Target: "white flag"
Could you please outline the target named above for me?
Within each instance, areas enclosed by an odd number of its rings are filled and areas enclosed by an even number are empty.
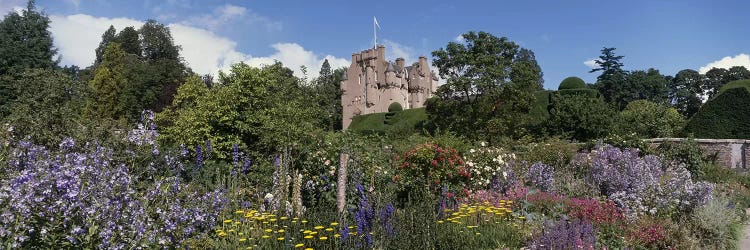
[[[374,23],[377,28],[380,29],[379,23],[378,22],[376,18],[377,17],[373,17],[374,19]]]

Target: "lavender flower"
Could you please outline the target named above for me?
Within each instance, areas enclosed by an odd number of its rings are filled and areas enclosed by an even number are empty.
[[[596,232],[591,222],[577,220],[570,222],[563,220],[552,223],[548,222],[542,232],[535,237],[529,244],[529,249],[593,249],[596,242]]]
[[[200,170],[203,166],[203,153],[200,145],[196,146],[196,161],[197,169]]]
[[[393,226],[393,214],[395,210],[394,206],[393,205],[389,203],[384,207],[380,209],[379,217],[381,224],[385,231],[387,236],[391,237],[395,235],[394,229]]]
[[[548,191],[552,189],[554,181],[554,171],[552,167],[541,162],[537,162],[530,167],[527,174],[527,177],[532,184],[537,187],[542,191]]]

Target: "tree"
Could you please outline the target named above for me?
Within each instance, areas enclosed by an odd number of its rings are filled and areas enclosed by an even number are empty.
[[[631,101],[643,99],[659,103],[666,103],[668,96],[668,87],[669,83],[664,75],[661,75],[659,71],[655,69],[649,69],[645,71],[639,70],[631,72],[626,76],[626,80],[623,87],[617,92],[613,93],[613,101],[618,107],[622,109]]]
[[[53,58],[57,52],[53,45],[52,35],[48,30],[50,22],[48,16],[36,10],[35,1],[31,0],[27,5],[20,15],[14,11],[6,15],[0,24],[0,75],[11,73],[19,73],[29,68],[51,69],[57,65],[57,61],[53,60]]]
[[[140,28],[139,32],[141,36],[142,54],[147,61],[154,61],[158,59],[162,59],[179,60],[179,54],[180,46],[175,45],[170,31],[168,27],[153,20],[149,20]]]
[[[118,43],[110,43],[105,50],[103,56],[101,64],[96,68],[94,79],[88,83],[91,95],[88,99],[86,106],[86,114],[89,118],[96,119],[101,119],[118,120],[124,117],[125,113],[125,109],[123,105],[122,95],[123,89],[127,88],[128,83],[125,74],[125,54]]]
[[[670,83],[670,91],[669,96],[670,102],[675,109],[683,115],[689,118],[698,111],[702,104],[701,98],[703,94],[705,80],[703,79],[703,75],[696,71],[691,69],[686,69],[677,73]]]
[[[135,28],[131,26],[132,27],[127,27],[118,33],[115,39],[121,46],[124,52],[130,54],[137,55],[135,56],[140,57],[142,52],[141,50],[141,46],[139,38],[139,33]]]
[[[705,78],[706,81],[704,85],[705,91],[709,98],[713,98],[718,92],[720,88],[729,82],[737,80],[750,79],[750,72],[745,67],[741,66],[734,66],[729,69],[717,68],[713,68],[707,72],[706,71]]]
[[[638,100],[629,103],[625,109],[619,115],[620,120],[616,123],[617,131],[623,135],[634,134],[638,137],[643,138],[660,138],[676,136],[682,129],[685,123],[684,117],[678,113],[675,109],[668,106],[645,100]]]
[[[36,143],[50,147],[56,147],[63,138],[74,136],[78,125],[78,121],[83,105],[85,86],[73,80],[70,76],[63,72],[46,69],[29,69],[20,74],[17,78],[13,79],[14,93],[18,98],[13,102],[9,104],[9,114],[3,118],[3,122],[10,124],[14,128],[12,132],[20,138],[28,136]]]
[[[451,42],[444,48],[433,52],[433,65],[438,68],[441,77],[447,79],[447,83],[438,88],[435,99],[429,101],[427,108],[429,119],[428,126],[437,130],[449,130],[474,139],[481,138],[491,142],[494,138],[519,136],[524,131],[509,129],[524,123],[508,123],[512,119],[517,121],[526,120],[533,98],[530,91],[536,88],[540,82],[541,71],[536,64],[531,51],[525,50],[519,53],[519,46],[504,37],[499,38],[488,33],[474,31],[463,34],[463,43]],[[514,79],[516,84],[512,84]]]
[[[614,52],[615,48],[609,48],[605,47],[601,50],[602,54],[595,62],[599,67],[591,70],[590,73],[601,71],[602,72],[597,78],[596,86],[607,102],[612,102],[616,99],[615,96],[624,89],[622,85],[624,84],[627,72],[622,69],[624,65],[620,61],[625,56],[616,56]]]
[[[585,95],[556,95],[553,100],[550,111],[550,117],[545,124],[547,128],[553,135],[561,135],[581,141],[587,141],[593,139],[601,138],[609,134],[613,121],[612,117],[616,116],[615,110],[599,98],[592,98]]]
[[[102,35],[102,40],[99,45],[96,49],[95,52],[96,58],[94,64],[98,64],[102,62],[105,51],[110,43],[115,41],[116,37],[116,29],[111,24],[110,26]]]
[[[310,134],[317,130],[314,123],[315,111],[306,101],[305,94],[299,84],[299,79],[293,76],[293,72],[278,63],[260,68],[251,67],[243,63],[233,65],[228,74],[219,73],[219,85],[208,88],[199,76],[190,76],[186,82],[180,86],[171,107],[156,116],[161,128],[160,141],[173,145],[202,145],[209,139],[217,156],[224,159],[229,158],[234,144],[257,154],[266,156],[278,152],[279,148],[309,143]]]
[[[320,113],[318,121],[323,129],[329,131],[337,131],[342,129],[342,112],[341,99],[342,91],[340,87],[340,84],[343,79],[344,74],[346,74],[346,68],[340,68],[332,71],[327,58],[323,63],[318,77],[312,81],[312,85],[310,86],[312,95],[310,102],[316,103],[319,108],[318,112]]]
[[[511,67],[510,80],[513,84],[518,86],[518,87],[527,91],[535,91],[544,89],[543,84],[544,84],[542,71],[535,58],[533,51],[524,48],[520,48],[518,54],[517,54]]]

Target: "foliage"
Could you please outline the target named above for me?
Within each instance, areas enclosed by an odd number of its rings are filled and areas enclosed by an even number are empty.
[[[342,68],[331,70],[330,65],[327,59],[325,59],[321,67],[319,75],[316,79],[312,80],[310,88],[312,95],[310,95],[313,103],[317,103],[319,107],[320,126],[327,131],[337,131],[342,129],[342,111],[341,98],[342,92],[340,85],[347,71],[347,68]]]
[[[718,93],[719,94],[721,94],[727,90],[734,88],[743,88],[748,89],[749,92],[750,90],[750,79],[745,79],[747,80],[738,80],[730,82],[721,87]]]
[[[97,68],[94,79],[88,83],[91,94],[88,99],[85,112],[86,116],[92,119],[103,120],[118,120],[125,116],[125,111],[121,105],[126,101],[122,99],[122,95],[123,90],[128,84],[127,80],[124,74],[125,68],[125,56],[119,44],[114,43],[108,46],[104,53],[102,64]]]
[[[750,132],[745,125],[750,123],[750,116],[746,115],[750,113],[750,91],[745,88],[731,88],[707,102],[688,122],[685,128],[686,132],[691,134],[697,138],[712,138],[735,139],[741,139],[750,138]]]
[[[386,124],[386,117],[387,113],[378,113],[355,116],[352,121],[348,129],[348,130],[366,134],[377,134],[393,136],[398,138],[402,138],[420,132],[419,128],[427,118],[427,115],[424,108],[417,108],[415,109],[409,109],[394,113],[388,120],[388,124]]]
[[[519,138],[523,133],[523,128],[529,118],[527,117],[533,101],[531,91],[538,90],[539,80],[533,80],[541,75],[541,71],[535,68],[536,63],[530,51],[522,49],[517,45],[504,37],[499,38],[485,32],[469,32],[463,35],[463,42],[450,42],[446,47],[433,52],[434,64],[439,70],[441,77],[447,79],[447,83],[438,88],[435,99],[429,101],[427,105],[430,126],[433,131],[451,131],[468,138],[486,140],[492,144],[505,138]]]
[[[686,69],[677,73],[670,83],[670,91],[669,96],[672,104],[680,113],[689,118],[697,112],[702,104],[702,96],[704,93],[704,88],[703,84],[705,83],[704,76],[692,69]]]
[[[729,200],[722,197],[717,197],[706,205],[698,209],[692,214],[691,221],[693,225],[697,228],[698,237],[705,248],[723,249],[727,249],[735,247],[733,243],[739,238],[734,233],[732,227],[740,225],[740,218]]]
[[[303,102],[302,94],[298,84],[298,79],[292,75],[291,71],[279,63],[259,68],[255,68],[242,63],[233,65],[229,74],[220,74],[220,85],[209,88],[197,77],[192,77],[179,88],[171,108],[158,115],[157,120],[163,128],[161,140],[169,145],[200,145],[207,140],[213,143],[214,152],[219,159],[227,159],[235,143],[243,150],[247,150],[255,156],[272,154],[284,146],[299,145],[308,145],[307,141],[311,139],[311,133],[316,130],[312,122],[313,110]]]
[[[708,95],[709,99],[713,98],[719,95],[724,86],[730,82],[739,80],[750,79],[750,70],[749,70],[743,66],[734,66],[728,69],[720,68],[713,68],[705,73],[705,82],[703,85],[706,94]]]
[[[570,96],[556,96],[550,110],[550,117],[547,123],[547,127],[550,132],[555,135],[561,135],[578,140],[583,141],[604,137],[609,133],[614,112],[608,105],[597,98],[591,98],[579,95],[574,95]]]
[[[549,165],[558,170],[565,168],[578,151],[578,145],[556,138],[552,138],[536,143],[529,143],[519,148],[519,158],[521,161],[532,162],[541,162]]]
[[[613,201],[610,200],[602,201],[595,199],[585,198],[581,199],[575,198],[571,198],[567,204],[568,210],[568,215],[572,218],[576,218],[585,221],[591,221],[596,226],[601,226],[612,225],[623,222],[625,221],[625,217]]]
[[[395,102],[393,103],[391,103],[388,108],[388,112],[398,112],[403,110],[403,109],[400,104],[401,103]]]
[[[554,184],[554,170],[552,167],[541,162],[537,162],[530,166],[526,175],[526,179],[530,185],[538,188],[542,191],[550,191]]]
[[[578,89],[587,88],[586,84],[581,78],[572,76],[571,77],[565,78],[559,85],[558,90],[569,89]]]
[[[7,14],[0,23],[0,75],[15,73],[19,73],[29,68],[46,69],[51,70],[58,64],[53,58],[57,52],[53,45],[53,41],[51,33],[49,30],[50,20],[47,15],[37,10],[34,0],[28,2],[27,7],[19,13],[14,11]]]
[[[619,113],[619,121],[615,123],[618,131],[622,134],[635,134],[636,137],[647,138],[656,138],[675,137],[682,129],[686,120],[673,108],[646,100],[637,100],[632,102],[628,103],[627,107]]]
[[[535,99],[529,112],[531,120],[530,123],[533,124],[542,124],[545,120],[549,118],[549,109],[551,96],[554,91],[544,90],[540,90],[542,91],[537,91],[533,93]]]
[[[578,95],[585,96],[591,98],[600,98],[601,96],[598,90],[589,88],[581,88],[577,89],[567,89],[557,90],[559,91],[555,92],[561,96],[565,96]]]
[[[482,188],[491,188],[495,190],[503,190],[516,184],[516,177],[511,165],[517,156],[501,148],[483,147],[476,149],[472,148],[464,156],[465,163],[471,172],[471,182],[473,187]]]
[[[710,165],[710,159],[705,156],[703,151],[694,139],[688,139],[688,140],[676,143],[672,142],[664,142],[658,146],[657,151],[660,156],[666,163],[675,162],[684,164],[687,170],[690,171],[691,175],[698,180],[702,180],[706,174],[706,168]]]
[[[36,69],[29,69],[11,79],[13,90],[13,96],[19,97],[14,101],[8,104],[8,112],[3,119],[9,126],[15,138],[22,138],[26,135],[32,140],[49,148],[55,148],[63,138],[74,136],[78,128],[80,115],[83,105],[82,101],[85,97],[85,86],[74,81],[67,75],[59,71]]]

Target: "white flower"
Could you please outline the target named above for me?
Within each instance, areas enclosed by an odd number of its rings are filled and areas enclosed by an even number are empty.
[[[506,173],[508,172],[503,171],[502,174],[503,174],[503,178],[506,179],[507,179],[508,174]]]
[[[471,153],[475,153],[475,149],[470,149],[469,152]]]
[[[486,144],[485,142],[481,142],[480,144],[483,148],[484,146],[485,148]]]

